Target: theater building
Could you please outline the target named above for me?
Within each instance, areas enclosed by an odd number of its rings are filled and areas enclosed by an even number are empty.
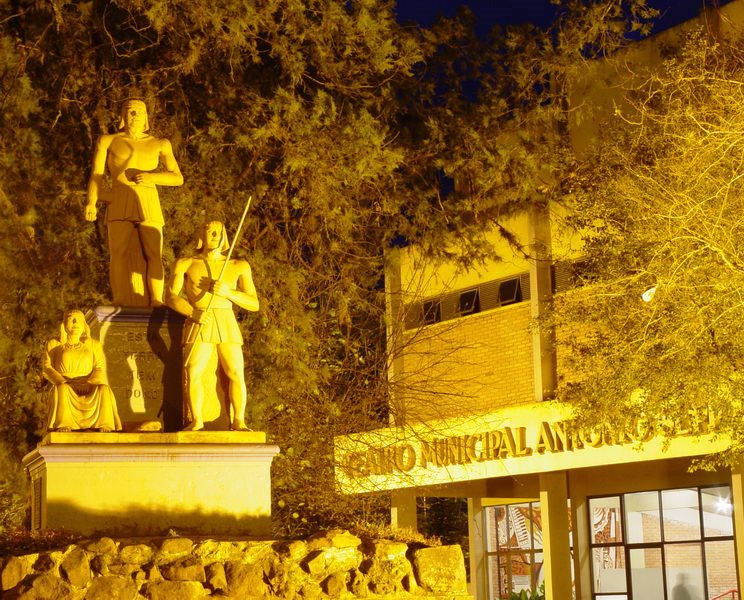
[[[392,495],[392,521],[395,526],[416,528],[416,497],[468,498],[470,593],[479,600],[508,598],[510,592],[545,587],[546,599],[562,600],[673,600],[690,597],[711,600],[738,599],[744,559],[744,487],[740,470],[689,471],[694,459],[726,448],[726,440],[714,437],[715,415],[699,412],[681,415],[660,433],[638,416],[620,431],[605,427],[582,431],[569,424],[569,408],[549,398],[562,372],[560,351],[552,333],[535,325],[552,297],[567,288],[559,264],[581,257],[581,241],[561,228],[560,208],[553,206],[514,218],[509,227],[531,251],[532,260],[516,255],[494,234],[493,241],[504,260],[466,273],[447,265],[431,266],[412,246],[390,252],[386,272],[392,422],[388,428],[336,438],[337,484],[344,494],[388,492]],[[738,0],[700,19],[719,19],[717,27],[743,20],[743,2]],[[645,60],[653,62],[660,35],[638,45]],[[571,132],[578,152],[592,128],[583,126]],[[581,93],[599,93],[590,84]]]

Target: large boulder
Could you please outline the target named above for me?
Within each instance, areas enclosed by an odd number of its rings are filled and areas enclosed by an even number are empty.
[[[134,600],[138,594],[137,585],[131,580],[113,576],[95,577],[86,592],[85,600]]]
[[[145,597],[151,600],[198,600],[209,595],[209,591],[203,587],[201,583],[197,582],[169,581],[161,581],[145,584],[143,592]]]
[[[216,562],[209,565],[205,568],[206,583],[210,590],[215,593],[227,592],[228,586],[224,566],[220,562]]]
[[[342,571],[348,571],[359,566],[362,561],[363,557],[360,551],[354,546],[342,547],[344,548],[330,547],[321,550],[317,550],[308,555],[304,562],[305,567],[309,573],[320,578],[324,578],[330,573]]]
[[[50,572],[39,575],[32,580],[30,587],[24,590],[18,597],[19,600],[72,600],[75,596],[72,586],[55,575]]]
[[[166,565],[161,565],[159,569],[164,579],[172,581],[191,581],[206,582],[205,570],[200,560],[192,556],[188,556]]]
[[[129,545],[120,549],[119,557],[123,563],[133,565],[142,565],[151,561],[153,556],[153,549],[149,546],[145,544],[138,544],[134,545]]]
[[[116,554],[117,550],[117,543],[112,539],[107,537],[103,537],[87,544],[85,548],[90,552],[97,554]]]
[[[75,548],[64,558],[60,565],[60,573],[71,585],[82,588],[86,586],[91,579],[91,568],[87,553],[83,550],[79,548]]]
[[[168,538],[163,541],[160,547],[160,552],[167,555],[179,555],[189,553],[193,546],[193,541],[187,538],[179,537],[171,537],[173,538]]]
[[[248,564],[236,561],[231,561],[226,564],[226,573],[228,585],[228,591],[231,597],[238,598],[252,596],[263,596],[268,594],[268,587],[264,579],[264,570],[261,564]]]
[[[423,591],[439,594],[456,593],[467,593],[466,575],[463,554],[459,545],[445,546],[419,549],[414,552],[413,562],[417,580]]]
[[[3,567],[0,577],[0,591],[6,591],[12,589],[22,581],[31,571],[31,564],[36,561],[33,558],[31,561],[18,557],[10,557]]]

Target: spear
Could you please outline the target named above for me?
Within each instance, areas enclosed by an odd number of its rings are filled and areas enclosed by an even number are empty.
[[[222,267],[216,281],[220,282],[226,270],[239,237],[248,211],[253,197],[249,196],[233,240],[228,252],[225,262]],[[194,349],[194,343],[203,324],[197,322],[195,327],[190,329],[186,344],[192,344],[183,365],[187,365]],[[209,299],[207,306],[203,311],[204,314],[209,311],[214,296],[213,292]]]

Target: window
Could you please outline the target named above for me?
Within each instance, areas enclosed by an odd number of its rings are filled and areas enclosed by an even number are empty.
[[[511,593],[538,589],[544,581],[543,564],[542,519],[539,501],[518,504],[502,505],[487,507],[485,511],[486,527],[486,548],[488,579],[488,600],[508,599]]]
[[[596,273],[592,273],[592,267],[590,263],[587,259],[577,259],[579,260],[557,262],[551,266],[551,276],[552,290],[554,293],[561,292],[590,284],[596,281],[597,277]]]
[[[423,324],[430,324],[442,321],[441,312],[441,304],[439,300],[432,300],[423,302]]]
[[[674,600],[679,597],[712,599],[738,588],[734,552],[732,512],[729,486],[708,487],[650,491],[589,499],[592,567],[592,592],[594,600]]]
[[[479,293],[478,287],[475,289],[469,290],[461,293],[459,297],[458,310],[461,316],[477,313],[481,311]]]
[[[499,305],[504,306],[516,303],[522,301],[522,294],[520,278],[515,278],[502,281],[499,286]]]
[[[410,303],[406,305],[404,316],[405,328],[410,329],[454,319],[530,300],[530,278],[528,272],[505,279],[501,279],[484,282],[473,288],[445,293],[435,298]]]

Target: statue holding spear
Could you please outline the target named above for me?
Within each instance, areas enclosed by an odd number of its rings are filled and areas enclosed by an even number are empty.
[[[259,305],[249,263],[231,257],[250,204],[249,198],[232,244],[229,244],[224,222],[213,221],[206,224],[201,235],[196,256],[178,259],[173,266],[166,294],[166,304],[188,318],[184,334],[184,369],[187,386],[187,405],[190,415],[190,422],[184,429],[188,431],[204,429],[203,411],[205,392],[202,381],[211,357],[216,352],[221,367],[229,382],[228,392],[232,413],[230,429],[235,430],[246,430],[245,413],[247,399],[242,348],[243,340],[233,309],[233,305],[252,311],[258,311]],[[186,297],[180,296],[184,290]]]

